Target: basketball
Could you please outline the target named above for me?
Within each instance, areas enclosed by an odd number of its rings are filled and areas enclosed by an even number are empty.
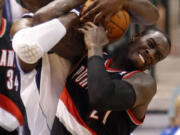
[[[116,13],[116,14],[111,17],[110,21],[105,24],[105,28],[107,32],[107,36],[110,41],[111,42],[115,41],[120,38],[125,34],[129,27],[130,21],[130,17],[127,11],[125,10],[121,10]],[[88,6],[89,5],[94,1],[92,0],[87,0],[85,4],[84,4],[82,8],[81,13],[82,14]]]

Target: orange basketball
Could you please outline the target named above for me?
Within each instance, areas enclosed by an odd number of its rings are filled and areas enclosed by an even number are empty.
[[[118,11],[115,15],[114,14],[111,18],[109,22],[105,25],[105,29],[107,30],[107,35],[110,41],[111,42],[115,41],[120,38],[125,34],[129,27],[130,21],[130,17],[127,11],[125,10],[122,10]],[[92,0],[87,0],[83,7],[82,8],[81,13],[85,12],[84,11],[87,7],[89,5],[94,1]]]

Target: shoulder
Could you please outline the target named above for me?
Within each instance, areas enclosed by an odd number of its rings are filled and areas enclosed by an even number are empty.
[[[143,99],[145,98],[146,100],[143,100],[145,105],[146,104],[149,103],[153,96],[155,95],[157,88],[156,82],[151,75],[143,72],[137,72],[125,79],[123,80],[126,81],[131,84],[134,88],[136,93],[137,98],[142,97]],[[142,101],[141,102],[142,104]]]
[[[133,72],[135,73],[131,75],[126,78],[123,79],[126,81],[127,81],[133,85],[136,85],[140,87],[145,88],[151,86],[153,89],[156,85],[156,82],[155,81],[151,75],[144,72]]]

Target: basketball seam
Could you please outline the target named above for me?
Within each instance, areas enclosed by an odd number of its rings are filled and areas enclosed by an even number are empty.
[[[126,25],[128,25],[126,16],[124,12],[122,12],[126,22]]]
[[[123,31],[121,32],[125,32],[123,28],[115,23],[114,21],[111,21],[112,25],[113,24],[121,30]]]

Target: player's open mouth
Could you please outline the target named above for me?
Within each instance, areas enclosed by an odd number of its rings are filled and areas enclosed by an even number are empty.
[[[142,55],[139,53],[139,56],[142,62],[145,63],[145,61]]]

